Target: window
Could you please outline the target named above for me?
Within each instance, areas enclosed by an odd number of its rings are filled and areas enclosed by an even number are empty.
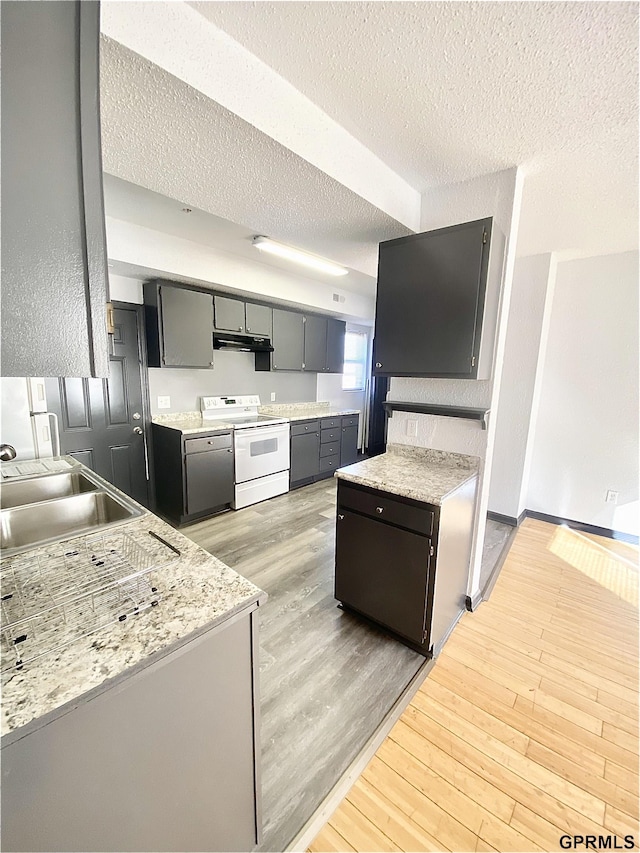
[[[342,386],[343,390],[364,390],[365,384],[367,349],[367,335],[363,332],[353,332],[347,331],[345,335],[344,366],[342,382]]]

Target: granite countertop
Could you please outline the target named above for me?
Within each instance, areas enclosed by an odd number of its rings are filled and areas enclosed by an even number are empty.
[[[259,410],[261,414],[266,414],[286,418],[292,422],[316,418],[337,417],[345,415],[353,415],[360,414],[360,410],[356,408],[340,409],[333,407],[327,402],[314,403],[278,404],[261,406]]]
[[[2,706],[1,731],[4,735],[77,699],[84,694],[109,682],[166,654],[250,605],[263,602],[266,596],[260,589],[151,513],[147,512],[143,516],[104,531],[105,542],[122,542],[123,534],[150,554],[152,562],[169,563],[145,576],[157,590],[160,597],[158,605],[109,625],[58,650],[26,664],[22,670],[11,669],[2,673]],[[37,555],[46,570],[60,572],[60,554],[73,546],[84,547],[84,536],[64,543],[44,546],[3,560],[3,572],[8,562]],[[179,557],[148,534],[151,530],[180,551]]]
[[[234,428],[233,424],[222,421],[204,421],[200,412],[193,411],[163,415],[158,415],[153,417],[153,423],[169,428],[174,429],[185,435],[202,433],[213,434],[230,431]]]
[[[335,477],[371,488],[439,506],[449,494],[478,473],[480,459],[476,457],[404,445],[391,444],[384,454],[338,469],[335,473]]]
[[[360,409],[337,409],[326,402],[314,403],[278,404],[267,405],[259,407],[259,413],[276,417],[284,418],[291,422],[310,419],[328,417],[336,417],[359,414]],[[192,411],[188,412],[174,413],[153,416],[153,422],[168,428],[174,429],[185,435],[203,433],[210,434],[232,430],[235,425],[222,421],[204,421],[200,412]]]

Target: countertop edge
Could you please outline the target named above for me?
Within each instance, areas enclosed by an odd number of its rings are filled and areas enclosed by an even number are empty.
[[[339,479],[379,491],[384,493],[391,494],[413,500],[430,504],[434,506],[441,506],[444,501],[452,495],[460,488],[474,478],[478,478],[478,471],[474,470],[469,470],[467,476],[444,494],[437,497],[430,495],[424,494],[418,497],[415,493],[408,493],[412,490],[381,483],[373,479],[354,474],[350,474],[343,469],[338,469],[334,474],[335,478]]]
[[[220,627],[245,611],[252,612],[265,603],[268,597],[267,593],[260,591],[208,623],[195,629],[191,633],[172,642],[150,654],[144,659],[139,661],[75,697],[19,726],[4,733],[0,739],[0,746],[4,748],[35,732],[86,703],[95,699],[104,693],[117,687],[125,681],[164,659],[188,644],[197,640],[208,632]]]

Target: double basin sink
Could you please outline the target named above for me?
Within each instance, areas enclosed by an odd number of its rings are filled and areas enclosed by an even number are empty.
[[[2,482],[0,496],[0,545],[4,556],[9,556],[44,544],[99,531],[142,515],[144,511],[135,503],[126,499],[121,493],[112,490],[101,480],[93,478],[89,471],[76,470],[62,473],[46,474]]]

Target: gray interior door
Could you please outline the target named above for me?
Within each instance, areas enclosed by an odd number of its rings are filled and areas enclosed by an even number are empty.
[[[148,425],[144,406],[140,337],[137,308],[114,309],[115,334],[111,337],[109,362],[110,368],[110,379],[54,378],[46,380],[47,403],[50,410],[58,415],[59,421],[61,453],[73,456],[127,494],[144,505],[149,502],[146,457],[146,432]]]

